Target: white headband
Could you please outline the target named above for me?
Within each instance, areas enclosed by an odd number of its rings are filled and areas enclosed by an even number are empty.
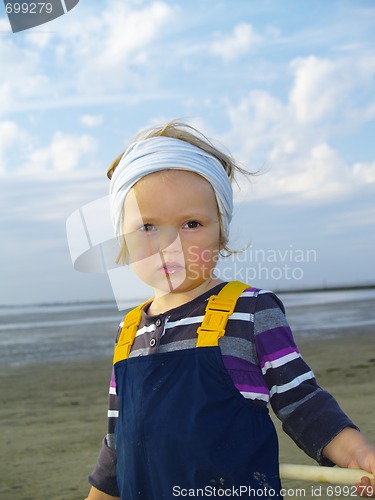
[[[232,217],[233,207],[233,195],[231,183],[223,166],[218,159],[201,149],[185,141],[168,137],[154,137],[131,144],[124,153],[112,176],[110,184],[110,195],[111,215],[116,237],[120,238],[122,232],[122,227],[124,203],[126,196],[133,186],[143,177],[154,172],[171,169],[191,171],[201,175],[210,183],[214,190],[218,206],[222,218],[223,234],[226,241],[229,237],[229,225]]]

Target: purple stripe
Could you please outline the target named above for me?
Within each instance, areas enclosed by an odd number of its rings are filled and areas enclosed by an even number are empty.
[[[291,346],[294,348],[296,348],[292,333],[289,327],[281,326],[274,329],[268,330],[264,332],[260,333],[255,336],[255,341],[257,349],[258,354],[260,354],[262,358],[267,355],[279,351],[283,349],[287,346]]]
[[[110,387],[112,388],[116,388],[116,383],[114,370],[112,370],[112,374],[110,382]]]
[[[265,386],[260,387],[256,386],[245,385],[241,384],[235,384],[235,385],[239,391],[244,392],[251,392],[264,395],[269,395],[269,392],[267,387]]]
[[[264,394],[268,395],[269,392],[259,366],[237,357],[224,355],[223,358],[223,362],[234,384],[240,392],[252,392],[264,395]]]
[[[234,356],[228,355],[223,355],[222,357],[225,367],[229,370],[237,370],[235,369],[250,371],[250,370],[255,371],[259,371],[259,368],[254,364],[250,362],[240,358]]]

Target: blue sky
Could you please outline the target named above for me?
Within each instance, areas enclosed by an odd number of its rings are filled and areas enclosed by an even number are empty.
[[[169,1],[81,0],[75,8],[62,17],[37,28],[12,34],[3,6],[0,10],[0,161],[1,279],[0,304],[101,299],[114,298],[108,275],[81,274],[72,268],[65,227],[68,216],[81,206],[107,195],[108,185],[104,172],[111,161],[140,129],[175,118],[184,119],[230,150],[234,156],[251,170],[262,170],[250,183],[240,180],[241,190],[237,195],[233,245],[251,244],[241,267],[249,270],[246,276],[235,261],[229,264],[239,278],[249,278],[253,284],[273,289],[374,282],[375,200],[375,6],[373,1],[209,0]],[[129,298],[143,293],[129,277]]]

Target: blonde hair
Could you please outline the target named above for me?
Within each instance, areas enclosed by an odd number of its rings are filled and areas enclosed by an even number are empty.
[[[236,174],[240,174],[249,175],[249,172],[240,166],[229,153],[225,153],[219,149],[203,134],[193,127],[185,123],[173,120],[163,125],[147,129],[139,133],[131,142],[137,142],[155,137],[159,137],[163,136],[178,139],[187,142],[199,148],[213,156],[221,163],[231,182],[235,180]],[[223,237],[222,220],[219,213],[220,225],[220,255],[227,256],[235,252],[227,246],[228,241]],[[123,236],[120,252],[117,258],[116,262],[128,263],[128,254],[125,240]],[[123,151],[111,164],[107,171],[107,176],[110,180],[124,153]],[[223,251],[227,252],[224,255]]]

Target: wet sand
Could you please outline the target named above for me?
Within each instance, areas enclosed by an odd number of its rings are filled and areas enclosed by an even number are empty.
[[[88,490],[87,476],[95,463],[102,438],[106,431],[107,389],[111,366],[110,358],[92,362],[73,362],[0,369],[1,393],[0,419],[1,423],[1,454],[0,499],[5,500],[84,500]],[[304,357],[313,369],[321,386],[333,393],[341,406],[368,437],[375,443],[375,334],[373,325],[340,332],[339,337],[320,340],[296,339]],[[290,493],[284,498],[348,498],[347,494],[328,494],[325,484],[312,495],[313,484],[287,480],[283,485]],[[276,422],[280,435],[280,462],[308,464],[315,464],[283,432]],[[326,330],[327,337],[339,332]]]

